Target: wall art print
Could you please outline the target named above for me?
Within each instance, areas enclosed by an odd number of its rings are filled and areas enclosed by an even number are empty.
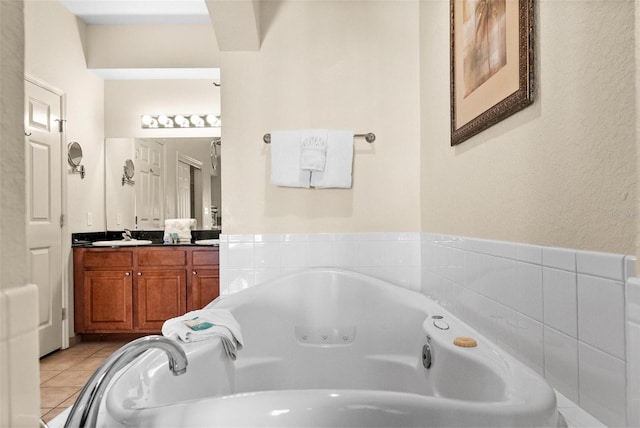
[[[529,105],[533,102],[534,55],[533,0],[450,0],[451,110],[451,146],[457,145]]]

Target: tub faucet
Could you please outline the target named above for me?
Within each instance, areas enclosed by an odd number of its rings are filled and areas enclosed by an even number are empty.
[[[106,391],[107,386],[116,373],[143,353],[149,349],[156,348],[163,350],[167,355],[169,362],[169,369],[176,375],[185,374],[187,367],[187,358],[185,352],[178,343],[159,335],[139,338],[125,345],[113,353],[96,371],[85,385],[73,406],[65,423],[64,428],[88,427],[92,428],[96,427],[98,413],[102,399]]]
[[[125,241],[129,241],[132,240],[132,234],[130,230],[125,228],[123,233],[122,236]]]

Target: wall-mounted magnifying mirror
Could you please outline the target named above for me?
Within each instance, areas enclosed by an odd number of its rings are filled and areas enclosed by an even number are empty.
[[[135,167],[133,162],[131,159],[127,159],[124,166],[123,167],[124,172],[122,178],[122,187],[126,184],[132,185],[136,184],[133,178],[135,171]]]
[[[85,175],[85,167],[81,163],[83,155],[82,149],[81,145],[77,142],[70,142],[68,145],[68,162],[72,168],[72,172],[76,172],[80,174],[82,180]]]
[[[218,160],[219,156],[218,151],[218,146],[222,145],[221,144],[221,140],[222,139],[218,138],[217,139],[213,139],[210,144],[210,157],[211,163],[213,170],[213,175],[217,176],[218,172]]]

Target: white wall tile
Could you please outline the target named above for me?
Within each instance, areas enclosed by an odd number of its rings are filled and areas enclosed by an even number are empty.
[[[616,427],[626,426],[625,378],[625,365],[623,361],[602,352],[583,343],[579,343],[579,358],[580,406],[609,426]]]
[[[578,295],[578,339],[589,344],[594,347],[623,360],[625,359],[625,325],[624,304],[624,288],[623,283],[607,279],[579,274],[577,291]]]
[[[254,243],[253,254],[253,265],[255,269],[281,267],[282,251],[281,241],[269,241],[261,240]]]
[[[634,277],[636,274],[635,264],[636,262],[636,258],[637,257],[628,255],[624,257],[624,276],[625,280],[629,278]]]
[[[11,401],[10,396],[9,382],[1,381],[0,384],[0,427],[10,427],[10,412],[11,408],[10,405]],[[8,339],[4,340],[0,340],[0,379],[9,379],[11,371],[9,366]],[[6,319],[0,319],[0,322],[6,323]],[[0,311],[0,318],[5,314]],[[0,290],[0,296],[2,293]]]
[[[542,263],[542,247],[533,245],[525,244],[521,244],[517,246],[516,253],[516,257],[518,261],[541,265]]]
[[[238,242],[229,242],[228,247],[229,248],[227,258],[228,268],[233,269],[252,269],[254,265],[254,255],[253,251],[254,247],[254,243]]]
[[[281,266],[288,268],[298,268],[307,267],[307,240],[294,240],[296,239],[282,242],[281,252]]]
[[[516,266],[516,261],[504,258],[496,258],[494,277],[493,279],[496,292],[496,300],[512,309],[517,308],[518,296],[518,286]]]
[[[640,427],[640,324],[627,322],[627,380],[628,418],[629,426]]]
[[[542,323],[519,313],[517,317],[518,336],[517,337],[517,354],[518,358],[542,376],[544,376],[543,327]]]
[[[517,282],[517,310],[523,314],[540,322],[543,322],[543,279],[542,266],[526,263],[518,262],[516,266]]]
[[[358,242],[358,266],[363,267],[374,267],[385,266],[387,254],[387,243],[384,241],[376,241],[367,239]]]
[[[310,267],[322,267],[333,266],[335,265],[334,261],[333,244],[331,241],[312,241],[310,240],[307,245],[307,265]]]
[[[634,277],[629,279],[628,279],[625,285],[626,302],[626,306],[627,320],[634,323],[640,324],[640,277]]]
[[[577,338],[577,303],[576,280],[576,274],[562,270],[547,268],[543,268],[543,302],[544,324],[562,332],[574,338]]]
[[[576,260],[575,251],[559,248],[547,247],[543,247],[542,256],[544,266],[559,269],[570,271],[576,271]]]
[[[608,253],[581,251],[576,251],[576,262],[577,272],[580,273],[612,279],[620,281],[624,280],[624,255]]]
[[[551,328],[544,326],[544,363],[545,377],[550,384],[571,400],[577,403],[579,399],[578,360],[578,344],[577,340]]]
[[[358,242],[351,240],[338,240],[333,242],[333,253],[335,265],[336,267],[351,268],[358,266]]]
[[[497,312],[495,321],[497,345],[510,354],[515,357],[517,357],[518,340],[518,317],[517,312],[510,308],[502,305],[496,305]]]
[[[468,251],[464,250],[464,279],[462,285],[467,288],[471,289],[475,288],[478,280],[478,276],[480,263],[480,255],[477,253],[472,251]]]

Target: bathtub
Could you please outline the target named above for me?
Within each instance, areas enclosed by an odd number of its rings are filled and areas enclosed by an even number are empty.
[[[277,427],[557,427],[558,417],[554,391],[540,376],[499,348],[424,295],[357,273],[331,268],[318,268],[291,274],[214,301],[208,306],[230,309],[241,325],[245,345],[234,362],[226,358],[220,342],[215,340],[183,344],[189,363],[187,374],[175,377],[168,371],[165,353],[155,350],[147,352],[115,377],[102,401],[98,426],[192,427],[272,426]],[[461,336],[475,338],[477,347],[467,348],[454,345],[454,339]]]

